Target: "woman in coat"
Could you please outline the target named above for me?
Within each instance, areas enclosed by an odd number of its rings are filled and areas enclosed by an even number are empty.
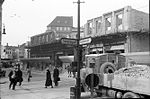
[[[53,74],[53,75],[55,86],[58,86],[58,81],[60,80],[59,77],[59,71],[55,65],[55,68]]]
[[[51,74],[48,68],[46,71],[46,77],[45,88],[48,88],[46,87],[51,86],[51,88],[53,88],[51,76]]]

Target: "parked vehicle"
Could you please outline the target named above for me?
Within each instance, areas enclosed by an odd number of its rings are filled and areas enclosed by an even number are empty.
[[[92,60],[88,59],[87,60],[87,64],[89,64],[93,62],[93,61],[93,59],[95,63],[93,68],[94,78],[93,83],[98,82],[96,81],[100,82],[96,85],[95,90],[98,96],[102,96],[104,95],[114,98],[150,98],[150,66],[146,64],[131,64],[133,65],[127,63],[126,65],[126,57],[121,55],[109,54],[100,55],[102,54],[94,56],[91,55],[88,55]],[[89,76],[87,74],[87,78],[84,79],[88,82],[86,83],[90,83],[87,80]],[[87,85],[91,85],[92,84],[87,84]],[[113,58],[113,62],[112,60]],[[92,86],[88,86],[90,87]]]
[[[100,73],[96,75],[99,77],[99,82],[100,80],[98,87],[96,88],[96,92],[97,92],[99,96],[104,95],[106,95],[115,98],[147,98],[149,99],[150,97],[150,67],[146,65],[135,65],[132,67],[128,67],[122,68],[118,70],[113,73],[108,74],[104,73],[106,74]]]
[[[103,73],[101,72],[106,73],[112,73],[116,70],[121,69],[119,68],[125,67],[125,60],[126,62],[125,56],[119,54],[111,53],[106,53],[102,54],[93,54],[85,55],[86,66],[89,67],[90,67],[90,65],[94,63],[94,73],[99,73],[99,72]]]

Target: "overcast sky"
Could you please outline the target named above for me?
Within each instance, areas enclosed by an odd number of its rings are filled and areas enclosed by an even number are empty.
[[[78,1],[76,0],[5,0],[2,7],[3,8],[2,19],[4,25],[5,23],[6,31],[7,35],[2,35],[2,45],[6,45],[6,43],[13,46],[20,45],[24,43],[29,40],[31,36],[38,34],[43,33],[46,31],[46,26],[53,21],[53,19],[57,16],[73,16],[73,26],[77,28],[77,5],[78,4],[72,3]],[[144,12],[149,13],[149,0],[79,0],[86,2],[81,4],[81,16],[80,14],[81,20],[81,27],[85,24],[87,20],[100,16],[105,13],[119,9],[129,5],[133,8]]]

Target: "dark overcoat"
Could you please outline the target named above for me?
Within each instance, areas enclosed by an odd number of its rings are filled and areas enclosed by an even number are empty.
[[[59,75],[59,71],[56,67],[54,70],[53,76],[54,80],[54,82],[57,82],[58,80]]]
[[[52,86],[52,83],[51,74],[49,70],[47,70],[46,73],[46,79],[45,86]]]

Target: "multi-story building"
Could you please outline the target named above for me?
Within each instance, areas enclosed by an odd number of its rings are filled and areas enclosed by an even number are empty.
[[[99,17],[88,20],[86,24],[85,25],[85,37],[92,37],[92,42],[88,47],[88,51],[91,53],[115,53],[113,52],[122,53],[126,53],[126,56],[129,57],[138,63],[149,63],[150,57],[150,45],[149,26],[149,14],[147,13],[142,12],[132,8],[129,6],[128,6],[121,9],[107,13],[106,13]]]
[[[9,58],[8,57],[6,54],[6,47],[2,45],[1,46],[1,59]]]
[[[18,60],[19,58],[19,47],[17,46],[9,46],[8,43],[5,47],[5,54],[7,57],[6,58],[13,60]]]
[[[68,17],[67,15],[67,17],[61,16],[57,16],[47,27],[47,31],[53,31],[55,34],[55,39],[66,38],[70,38],[71,36],[70,35],[72,31],[73,23],[73,17],[72,16]]]
[[[23,43],[22,45],[19,45],[19,59],[22,58],[28,58],[28,51],[26,50],[29,50],[25,47],[27,47],[27,43]]]
[[[73,27],[73,17],[63,16],[58,16],[47,26],[47,30],[45,32],[31,37],[31,45],[27,48],[29,48],[30,56],[30,58],[28,59],[21,59],[24,63],[25,64],[29,63],[31,67],[35,66],[35,68],[43,70],[43,68],[45,68],[50,64],[58,66],[62,66],[62,62],[59,58],[59,56],[74,55],[74,46],[70,45],[66,45],[61,43],[61,38],[71,38],[76,39],[77,32],[77,28]],[[81,28],[81,32],[82,36],[84,32],[83,29],[84,28]]]

